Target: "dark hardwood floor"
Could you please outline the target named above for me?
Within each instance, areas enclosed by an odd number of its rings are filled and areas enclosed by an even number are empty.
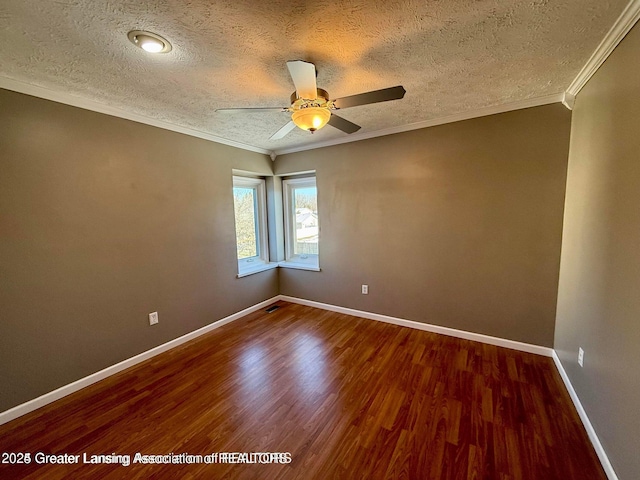
[[[573,405],[551,359],[539,356],[282,302],[274,313],[257,312],[0,427],[0,451],[59,454],[94,455],[149,455],[188,454],[204,456],[216,452],[290,452],[289,464],[120,464],[14,465],[0,464],[0,478],[53,479],[158,479],[482,479],[589,480],[606,478]]]

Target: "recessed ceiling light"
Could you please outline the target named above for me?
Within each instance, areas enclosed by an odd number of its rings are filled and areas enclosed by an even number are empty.
[[[172,50],[172,45],[165,39],[158,35],[150,32],[134,30],[129,32],[128,35],[129,40],[135,45],[151,53],[166,53]]]

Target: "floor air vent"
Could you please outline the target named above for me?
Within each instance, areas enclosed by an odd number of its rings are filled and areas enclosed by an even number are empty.
[[[264,310],[268,313],[271,313],[276,310],[280,308],[281,307],[277,305],[273,305]]]

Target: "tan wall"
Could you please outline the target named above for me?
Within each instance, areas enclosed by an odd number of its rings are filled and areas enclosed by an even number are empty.
[[[563,210],[571,113],[559,104],[486,117],[359,142],[281,156],[276,159],[276,174],[316,169],[321,232],[320,259],[321,272],[280,269],[281,294],[551,347],[553,342]],[[360,295],[361,284],[369,284],[369,295]]]
[[[639,478],[640,469],[640,288],[640,101],[640,27],[635,26],[577,97],[572,123],[556,329],[555,348],[619,478],[623,480]],[[577,365],[578,347],[585,349],[584,368]]]
[[[232,191],[232,168],[271,173],[272,163],[268,157],[109,116],[2,90],[0,94],[0,411],[23,402],[278,294],[277,272],[273,270],[237,280]],[[158,310],[160,323],[150,328],[147,313]]]
[[[6,91],[0,91],[0,243],[2,321],[0,325],[0,381],[3,385],[0,410],[9,408],[279,293],[278,272],[274,270],[236,280],[231,168],[271,174],[272,163],[268,157],[131,122]],[[314,300],[548,346],[552,345],[570,112],[557,104],[277,158],[278,174],[317,169],[321,220],[321,273],[280,269],[281,293]],[[158,310],[161,324],[149,328],[146,314]],[[370,285],[369,296],[359,294],[362,282]]]

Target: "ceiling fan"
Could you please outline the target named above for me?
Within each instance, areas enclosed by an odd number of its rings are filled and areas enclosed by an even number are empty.
[[[291,105],[287,107],[241,108],[227,108],[217,109],[216,112],[229,113],[256,112],[266,112],[275,111],[291,113],[291,121],[285,125],[269,138],[272,140],[277,140],[282,138],[297,126],[312,133],[328,124],[348,134],[358,131],[361,127],[333,113],[334,110],[363,105],[393,100],[402,99],[407,91],[401,86],[397,86],[331,100],[327,91],[316,86],[316,69],[313,63],[297,60],[299,61],[288,61],[287,66],[296,89],[290,96]]]

